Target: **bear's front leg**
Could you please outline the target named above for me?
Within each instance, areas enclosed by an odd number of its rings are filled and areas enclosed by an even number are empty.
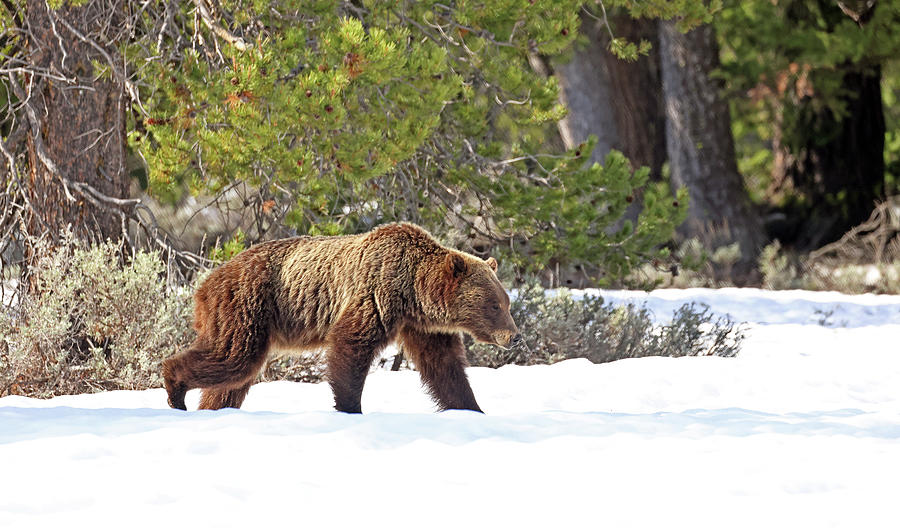
[[[331,329],[327,359],[327,378],[333,391],[336,411],[349,413],[361,413],[361,397],[366,377],[373,360],[386,344],[386,339],[374,311],[374,303],[364,303],[359,310],[352,310],[353,315],[345,316]]]
[[[476,401],[465,371],[467,364],[464,345],[460,334],[429,333],[410,328],[404,328],[400,334],[401,343],[408,358],[412,360],[420,374],[421,379],[441,410],[459,409],[483,412]]]
[[[361,397],[366,377],[370,367],[379,349],[371,346],[361,347],[357,344],[335,343],[330,348],[327,359],[327,377],[333,392],[336,411],[351,413],[361,413]]]

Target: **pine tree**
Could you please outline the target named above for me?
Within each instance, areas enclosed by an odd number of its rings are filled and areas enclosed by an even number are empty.
[[[261,220],[247,236],[248,243],[263,237],[270,226],[286,224],[296,233],[331,234],[362,231],[387,220],[412,220],[476,252],[505,247],[519,266],[537,270],[550,262],[591,263],[616,276],[655,255],[685,214],[686,200],[660,185],[648,185],[646,169],[633,170],[620,153],[610,153],[603,165],[588,163],[594,139],[561,151],[546,147],[547,130],[564,115],[555,79],[538,77],[527,64],[529,53],[554,55],[569,47],[578,36],[581,2],[516,0],[453,3],[374,0],[357,1],[241,0],[136,3],[90,0],[90,5],[113,31],[85,33],[74,38],[99,53],[80,67],[97,80],[111,79],[125,108],[128,149],[144,158],[148,189],[159,198],[176,199],[185,189],[212,194],[242,182],[258,191]],[[24,106],[12,96],[3,109],[3,189],[15,189],[35,161],[29,157]],[[48,70],[38,65],[39,53],[22,44],[24,31],[5,34],[6,92],[35,78],[48,79]],[[615,0],[606,5],[627,7],[634,16],[680,16],[685,25],[709,17],[710,8],[700,0],[630,2]],[[30,3],[13,0],[2,5],[5,27],[22,29]],[[638,220],[610,229],[643,186],[644,207]],[[105,195],[102,200],[133,216],[138,205],[133,201]],[[61,2],[50,2],[61,21],[70,13]],[[27,208],[27,194],[6,193],[0,201],[12,196]],[[3,229],[14,229],[15,222],[4,218]],[[628,42],[615,45],[630,54]]]
[[[555,79],[540,77],[528,67],[528,53],[555,54],[570,46],[579,29],[579,2],[530,2],[509,0],[487,3],[459,2],[452,8],[438,2],[370,2],[351,4],[281,2],[276,10],[268,3],[222,2],[222,11],[206,26],[220,28],[216,50],[185,48],[177,64],[158,63],[150,76],[155,90],[148,99],[150,112],[130,138],[147,160],[156,192],[173,191],[186,182],[195,190],[218,190],[239,179],[269,189],[278,206],[290,208],[285,221],[299,232],[333,234],[364,230],[380,222],[399,219],[420,222],[443,235],[466,234],[469,247],[477,250],[500,244],[508,249],[527,242],[528,251],[510,251],[517,265],[535,270],[552,261],[600,264],[614,277],[653,256],[684,216],[685,196],[673,198],[663,185],[647,185],[647,170],[632,170],[621,154],[611,153],[604,164],[586,164],[595,141],[588,141],[563,152],[541,152],[547,126],[564,116]],[[611,234],[606,229],[622,216],[636,190],[646,186],[644,208],[635,225],[628,222]]]
[[[900,2],[827,2],[823,0],[793,0],[784,2],[728,2],[716,22],[723,46],[723,65],[720,76],[726,80],[732,93],[740,96],[734,104],[738,137],[750,170],[754,170],[758,199],[770,201],[785,221],[771,224],[774,237],[802,249],[812,249],[839,238],[846,230],[865,220],[885,193],[885,142],[886,122],[882,100],[882,66],[896,61],[900,40],[896,27],[900,14]]]

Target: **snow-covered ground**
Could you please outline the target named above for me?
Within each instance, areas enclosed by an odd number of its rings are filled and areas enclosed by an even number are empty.
[[[642,526],[863,527],[900,525],[900,358],[900,296],[848,296],[831,293],[699,289],[601,293],[609,300],[646,302],[661,320],[684,302],[699,301],[750,325],[742,353],[736,358],[641,358],[596,366],[579,359],[548,366],[469,370],[474,390],[487,415],[464,412],[433,413],[415,372],[375,372],[367,381],[362,416],[333,413],[328,386],[279,382],[254,386],[242,410],[185,413],[167,409],[163,390],[60,397],[47,401],[10,397],[0,399],[0,526],[347,526],[357,522],[370,526]]]

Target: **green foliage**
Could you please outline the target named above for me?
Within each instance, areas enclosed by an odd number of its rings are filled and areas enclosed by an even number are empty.
[[[471,365],[495,367],[513,363],[523,365],[552,363],[571,358],[586,358],[597,364],[625,358],[653,356],[669,356],[673,357],[705,355],[731,357],[737,354],[744,336],[743,329],[729,319],[713,317],[706,305],[687,304],[676,310],[671,321],[665,324],[655,324],[649,312],[644,308],[628,305],[616,307],[606,305],[601,297],[588,295],[578,300],[565,290],[548,292],[533,283],[519,289],[511,305],[511,312],[525,338],[527,349],[503,349],[494,346],[471,344],[467,350]]]
[[[620,59],[632,62],[637,60],[640,56],[644,56],[648,55],[651,49],[650,41],[642,40],[637,43],[629,41],[623,38],[613,38],[609,44],[609,49],[614,55]]]
[[[691,0],[609,0],[602,3],[606,10],[621,7],[627,10],[632,17],[639,18],[675,19],[677,28],[682,31],[686,31],[703,23],[708,23],[713,20],[713,16],[721,10],[723,6],[722,0],[697,1]]]
[[[610,154],[604,166],[584,166],[594,142],[564,153],[546,151],[546,128],[564,115],[555,78],[541,78],[528,65],[528,53],[558,54],[573,42],[579,26],[580,1],[532,2],[517,0],[477,3],[402,2],[374,0],[355,5],[288,0],[250,3],[231,0],[221,3],[223,11],[236,14],[229,29],[242,36],[243,46],[219,40],[217,49],[186,48],[175,62],[152,61],[147,71],[149,117],[136,123],[129,141],[147,159],[151,192],[174,200],[185,185],[195,192],[216,192],[239,180],[261,188],[291,209],[284,220],[298,232],[314,234],[357,232],[389,220],[412,220],[442,236],[463,225],[483,225],[493,241],[511,247],[527,243],[529,254],[515,256],[520,267],[535,270],[552,261],[599,264],[611,275],[622,274],[646,259],[659,256],[658,245],[669,238],[687,210],[683,191],[673,198],[663,185],[648,185],[646,169],[633,170],[621,154]],[[711,12],[698,1],[655,2],[619,2],[640,16],[683,16],[684,23],[697,23]],[[643,191],[645,208],[637,222],[614,230],[631,197]],[[142,46],[127,47],[125,55],[136,61],[148,54]],[[216,41],[203,25],[193,29]],[[194,24],[186,11],[184,24]]]
[[[811,0],[795,0],[788,2],[745,2],[729,1],[715,21],[723,44],[723,74],[734,90],[755,90],[777,96],[783,102],[791,98],[795,101],[815,93],[816,104],[829,106],[839,116],[844,111],[838,89],[843,72],[834,68],[837,64],[857,64],[863,67],[873,67],[894,58],[900,46],[900,36],[893,30],[900,17],[900,2],[879,2],[873,18],[861,27],[832,4]]]
[[[52,9],[59,9],[65,6],[78,7],[82,6],[87,3],[88,0],[48,0],[47,5]]]
[[[645,168],[630,172],[627,159],[615,150],[608,155],[603,166],[596,164],[586,166],[580,163],[579,156],[588,156],[595,143],[593,139],[573,154],[575,159],[550,160],[545,168],[550,173],[558,170],[574,172],[572,178],[554,185],[547,185],[543,180],[512,180],[506,193],[497,196],[494,201],[499,207],[513,211],[528,211],[527,216],[514,216],[496,221],[501,228],[516,231],[526,231],[537,221],[539,225],[558,224],[558,230],[542,230],[533,232],[529,238],[529,246],[534,253],[511,252],[506,256],[527,269],[540,269],[556,256],[565,255],[572,262],[603,263],[605,272],[612,277],[621,276],[638,264],[639,256],[655,254],[654,248],[669,238],[677,225],[684,220],[688,203],[683,188],[673,200],[665,184],[647,185],[649,170]],[[645,187],[643,209],[636,226],[627,220],[617,232],[607,229],[623,215],[633,198],[634,189]],[[596,277],[598,283],[605,283],[607,277]]]
[[[776,241],[766,246],[761,252],[759,259],[759,267],[763,277],[763,286],[770,289],[789,289],[798,287],[801,279],[797,264],[790,259],[783,251],[780,243]]]
[[[884,65],[882,84],[882,92],[886,130],[884,153],[884,159],[886,167],[885,184],[886,195],[893,195],[900,194],[900,62],[892,61]]]
[[[211,249],[209,258],[216,266],[230,260],[236,255],[246,248],[246,236],[242,230],[238,229],[233,238],[227,241],[220,247],[215,247]]]
[[[486,110],[492,103],[472,87],[472,77],[479,75],[499,93],[515,94],[530,104],[509,106],[506,115],[518,121],[540,123],[559,115],[554,84],[523,73],[526,35],[542,42],[540,49],[551,54],[569,40],[559,34],[561,25],[575,26],[575,16],[562,17],[564,11],[575,13],[574,3],[540,9],[511,8],[510,1],[471,7],[447,14],[429,3],[409,3],[398,8],[394,2],[371,2],[365,20],[336,14],[333,2],[283,4],[283,10],[301,9],[310,21],[302,24],[271,18],[268,3],[244,12],[247,19],[261,20],[268,28],[246,52],[226,46],[226,60],[218,64],[189,49],[175,71],[168,64],[157,64],[153,116],[146,122],[149,135],[136,132],[131,139],[147,158],[154,186],[161,191],[187,181],[196,190],[216,190],[239,178],[257,185],[272,178],[278,184],[294,187],[295,213],[288,219],[302,231],[336,219],[344,207],[354,208],[376,197],[377,178],[409,158],[435,134],[439,125],[469,137],[484,133],[487,122]],[[466,51],[450,49],[435,38],[423,38],[411,21],[453,16],[459,25],[478,19],[480,29],[459,30],[452,38],[459,44],[466,43]],[[491,46],[487,38],[514,39],[515,47]],[[518,36],[510,34],[516,16],[522,16]],[[496,150],[498,145],[485,144],[480,150]],[[336,229],[353,228],[351,222]]]
[[[598,0],[593,2],[585,2],[582,9],[588,16],[605,25],[610,24],[606,13],[625,13],[634,18],[647,18],[674,19],[677,28],[681,31],[685,32],[701,24],[710,23],[716,13],[722,9],[722,0],[716,0],[707,2],[691,0],[649,0],[638,2],[631,0]],[[608,50],[619,59],[631,62],[650,53],[652,45],[647,39],[634,42],[622,37],[615,36],[611,27]],[[581,43],[586,43],[583,38]]]
[[[740,169],[747,180],[751,195],[757,202],[764,199],[775,159],[771,152],[772,141],[777,141],[789,151],[796,152],[815,141],[824,144],[836,132],[834,124],[824,127],[818,118],[826,111],[840,120],[846,113],[847,97],[853,97],[842,86],[843,76],[852,70],[869,71],[884,66],[885,87],[897,86],[896,60],[900,51],[900,32],[895,31],[900,18],[900,1],[877,2],[872,18],[862,26],[840,11],[836,3],[811,0],[741,2],[728,0],[714,21],[719,37],[722,54],[721,77],[725,80],[732,104],[733,128]],[[889,175],[892,149],[890,138],[900,130],[900,123],[892,117],[889,89],[885,93],[888,142],[886,150]]]
[[[146,149],[153,183],[169,184],[185,178],[196,188],[217,190],[238,178],[258,185],[263,177],[272,174],[278,183],[303,182],[306,186],[297,194],[300,207],[326,213],[330,196],[345,186],[360,192],[365,182],[406,158],[434,130],[441,108],[461,83],[453,74],[441,79],[444,51],[434,45],[404,46],[410,36],[402,26],[387,30],[373,29],[366,35],[359,20],[343,18],[320,29],[318,54],[303,44],[308,37],[304,26],[285,28],[284,34],[264,41],[243,53],[230,49],[231,66],[217,70],[195,53],[189,53],[175,76],[162,69],[158,74],[165,97],[158,96],[157,118],[147,124],[160,148]],[[291,70],[301,64],[305,71],[290,80]],[[379,98],[379,91],[391,94],[390,102]],[[316,178],[323,173],[333,174],[333,178]]]
[[[40,397],[115,389],[141,389],[161,386],[160,363],[162,359],[188,343],[193,333],[190,328],[191,296],[186,289],[168,290],[166,283],[166,269],[157,253],[138,252],[122,265],[121,246],[110,242],[90,247],[69,238],[52,251],[46,243],[35,241],[37,252],[46,252],[31,271],[35,289],[23,294],[17,306],[0,312],[0,395],[17,394]]]

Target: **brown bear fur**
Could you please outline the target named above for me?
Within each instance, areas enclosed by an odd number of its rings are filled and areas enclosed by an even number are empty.
[[[424,384],[440,408],[480,410],[465,374],[466,360],[461,331],[480,341],[507,347],[519,333],[509,311],[509,298],[495,275],[497,263],[441,246],[426,231],[414,225],[403,223],[385,225],[365,234],[334,237],[299,237],[269,242],[248,249],[214,271],[195,292],[194,324],[198,337],[187,350],[164,361],[163,373],[171,407],[185,410],[184,395],[190,389],[203,388],[200,409],[238,408],[266,361],[270,348],[326,349],[327,376],[334,394],[337,411],[361,413],[361,392],[372,361],[390,342],[399,342],[408,358],[417,366]]]

